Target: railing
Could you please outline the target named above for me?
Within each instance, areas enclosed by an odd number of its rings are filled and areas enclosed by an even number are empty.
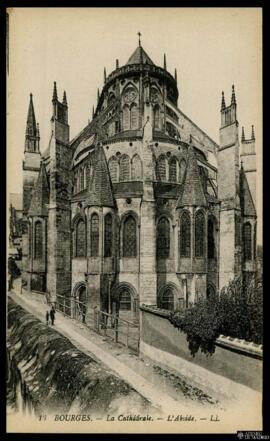
[[[118,343],[122,344],[136,352],[139,352],[139,328],[137,323],[135,322],[123,319],[117,314],[110,314],[104,311],[99,310],[97,307],[93,308],[89,307],[85,302],[82,302],[72,297],[57,295],[56,306],[56,310],[72,318],[81,322],[90,329]]]

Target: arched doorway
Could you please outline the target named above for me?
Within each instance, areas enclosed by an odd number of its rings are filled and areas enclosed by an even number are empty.
[[[74,302],[74,318],[80,319],[83,323],[85,323],[87,310],[87,293],[86,284],[82,282],[75,285],[73,292]]]
[[[112,292],[113,310],[118,314],[120,318],[130,321],[138,321],[138,297],[136,292],[133,286],[128,283],[121,283],[113,288]]]

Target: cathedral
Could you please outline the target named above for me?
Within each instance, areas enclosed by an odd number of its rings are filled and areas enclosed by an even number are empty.
[[[97,105],[87,126],[71,140],[69,133],[68,102],[65,90],[61,102],[55,82],[53,88],[50,142],[41,152],[39,127],[36,121],[32,93],[30,99],[26,127],[23,172],[22,289],[46,294],[53,303],[60,296],[78,299],[90,307],[96,307],[107,312],[129,312],[130,316],[137,320],[140,305],[147,304],[170,310],[179,310],[189,307],[201,296],[217,295],[237,275],[248,281],[256,274],[256,168],[255,135],[252,125],[250,139],[245,138],[244,127],[239,138],[236,94],[233,85],[229,103],[222,92],[220,113],[221,117],[219,146],[180,109],[177,72],[172,75],[167,71],[165,55],[163,67],[155,65],[143,48],[139,37],[139,44],[124,66],[116,60],[115,69],[107,76],[105,68],[102,91],[97,93]]]

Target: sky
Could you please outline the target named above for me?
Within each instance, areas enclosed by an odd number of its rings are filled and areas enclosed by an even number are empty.
[[[261,8],[10,8],[9,69],[7,95],[7,121],[8,143],[7,148],[8,192],[22,192],[22,165],[27,114],[30,91],[33,95],[36,120],[40,123],[41,151],[47,149],[50,133],[51,101],[54,81],[57,82],[58,95],[60,99],[66,89],[69,110],[70,138],[83,129],[92,115],[92,106],[97,104],[97,88],[102,89],[104,66],[108,74],[115,69],[115,61],[119,58],[119,66],[124,65],[139,43],[137,32],[141,32],[141,44],[155,64],[163,66],[163,56],[166,52],[167,69],[172,75],[177,68],[179,94],[178,107],[215,141],[219,143],[221,93],[224,89],[226,104],[230,104],[231,86],[235,85],[239,129],[245,127],[246,139],[250,136],[252,123],[255,128],[258,178],[257,183],[258,243],[262,243],[262,38],[262,13]]]

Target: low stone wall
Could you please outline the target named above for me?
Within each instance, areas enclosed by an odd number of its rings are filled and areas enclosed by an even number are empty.
[[[220,392],[226,396],[240,396],[243,392],[244,388],[249,388],[261,393],[262,385],[262,348],[257,345],[250,344],[246,342],[235,340],[222,336],[217,340],[215,352],[212,356],[207,356],[199,352],[193,358],[190,353],[186,339],[186,335],[171,324],[168,318],[170,312],[144,305],[140,307],[141,331],[140,352],[155,361],[159,364],[175,370],[199,384],[216,391],[220,388]]]

